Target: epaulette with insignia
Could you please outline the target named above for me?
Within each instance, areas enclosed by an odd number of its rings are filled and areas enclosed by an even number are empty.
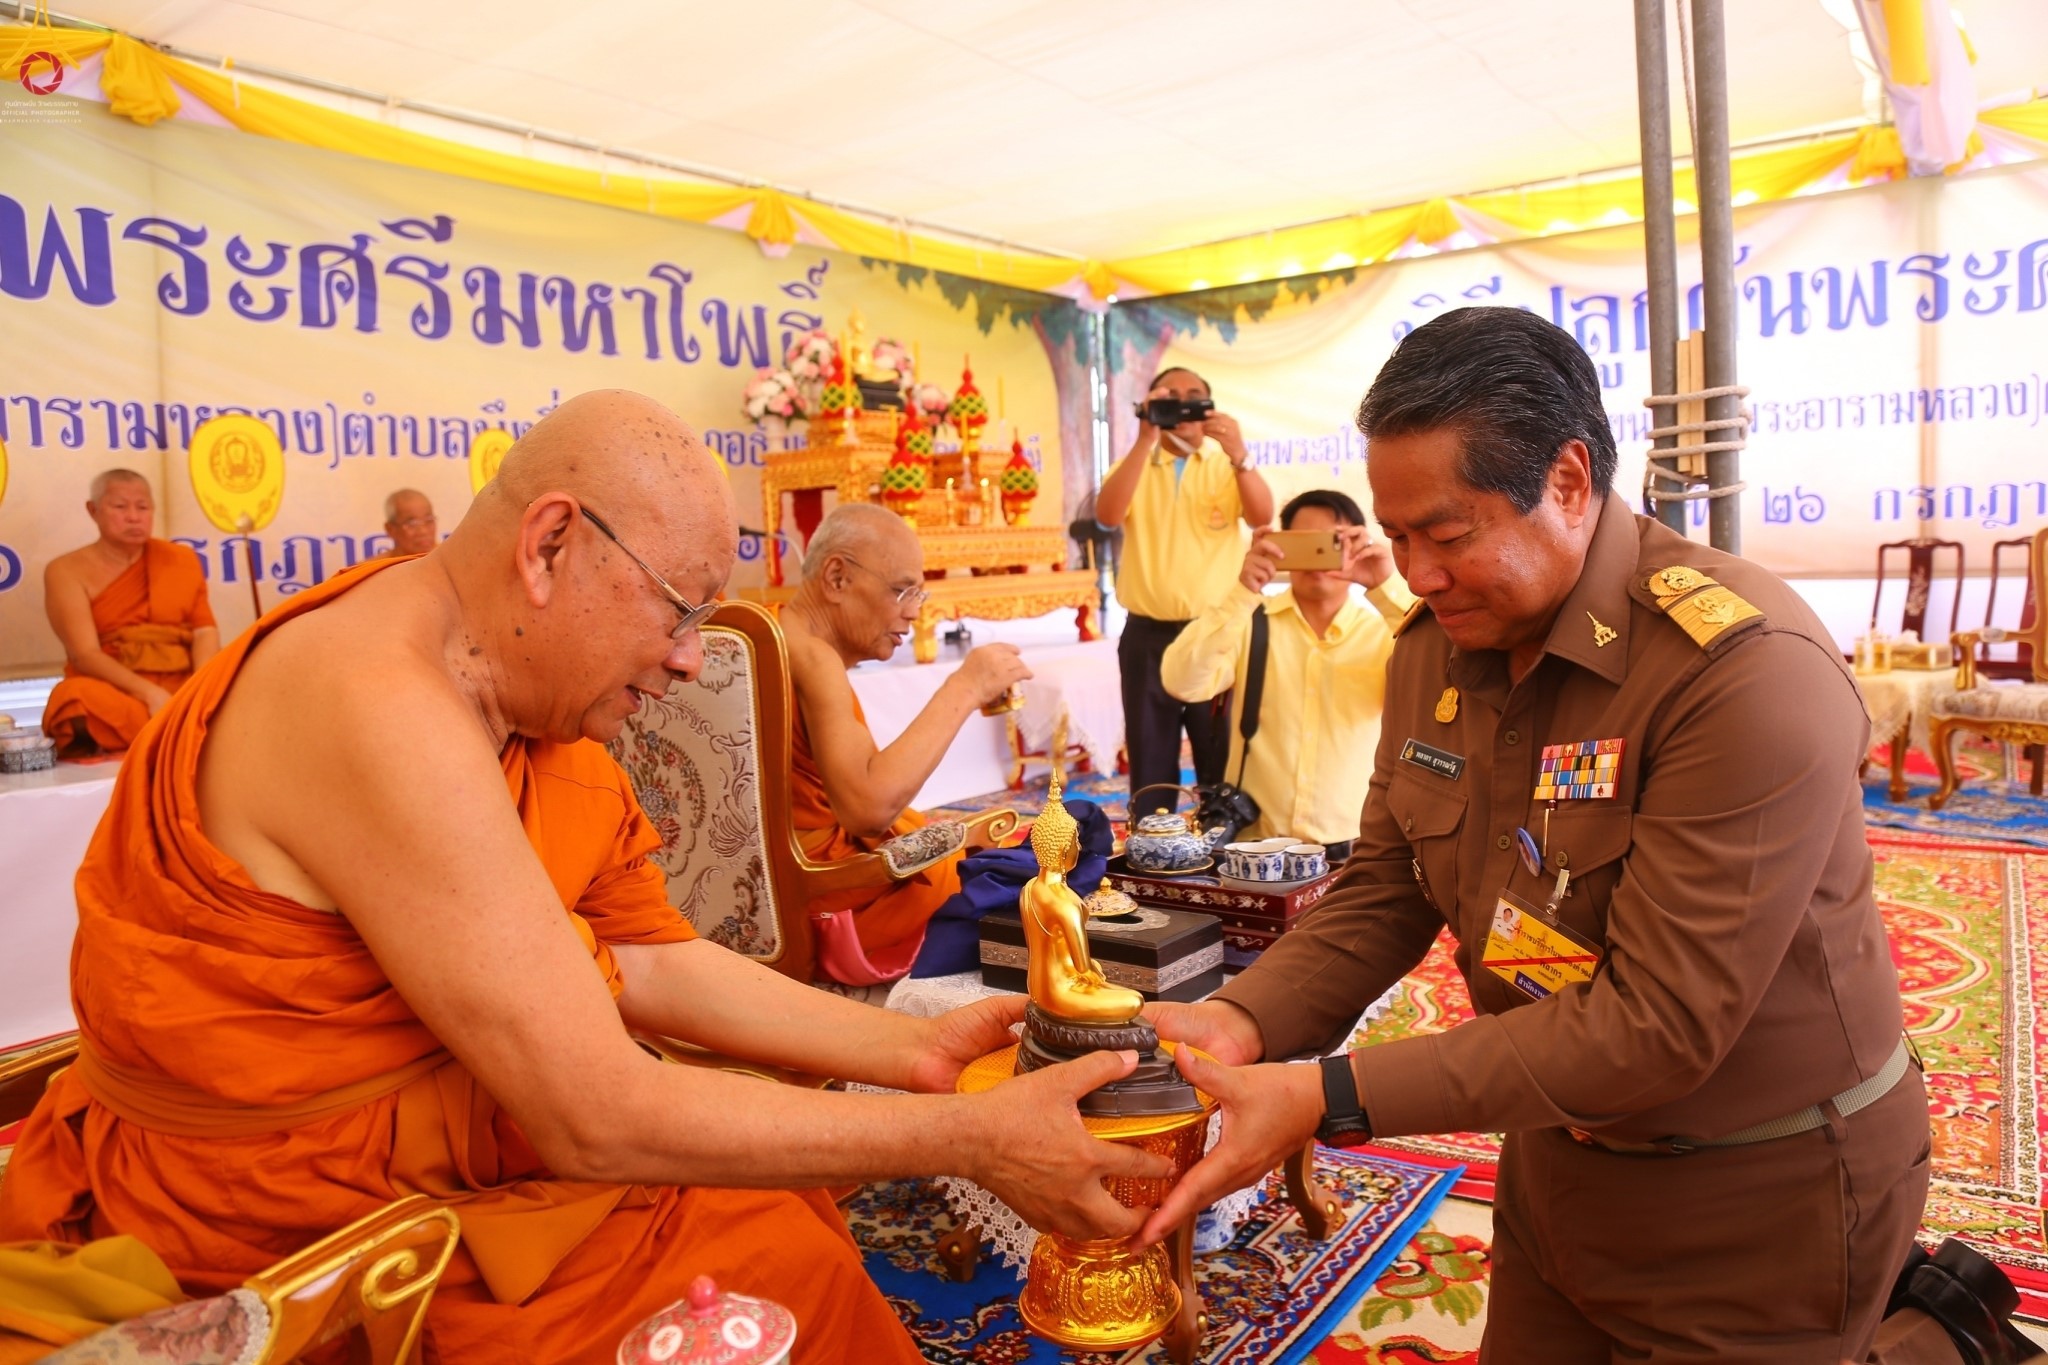
[[[1402,618],[1393,628],[1391,637],[1398,639],[1427,609],[1427,602],[1418,598],[1407,610]]]
[[[1687,566],[1672,566],[1652,575],[1645,586],[1661,609],[1703,649],[1738,624],[1764,616],[1760,610],[1710,576]]]

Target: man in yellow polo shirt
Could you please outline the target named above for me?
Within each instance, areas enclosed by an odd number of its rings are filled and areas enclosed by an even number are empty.
[[[1270,597],[1263,591],[1277,574],[1281,551],[1270,537],[1260,534],[1245,556],[1237,584],[1185,629],[1163,655],[1162,681],[1169,694],[1188,702],[1203,701],[1235,688],[1236,701],[1228,728],[1230,778],[1257,803],[1261,816],[1238,837],[1252,839],[1284,835],[1332,846],[1333,854],[1349,853],[1372,774],[1357,756],[1377,750],[1387,659],[1394,646],[1393,629],[1413,599],[1396,574],[1388,545],[1372,536],[1357,502],[1341,491],[1317,489],[1297,495],[1280,512],[1282,529],[1335,532],[1346,551],[1340,570],[1290,572],[1288,588]],[[1248,754],[1240,730],[1255,613],[1264,610],[1269,634],[1261,705]],[[1353,600],[1352,584],[1363,585],[1372,611]]]
[[[1142,415],[1132,450],[1107,474],[1097,495],[1095,519],[1105,528],[1126,527],[1115,593],[1128,615],[1118,648],[1132,793],[1155,784],[1178,782],[1181,732],[1188,732],[1198,783],[1210,784],[1222,780],[1229,742],[1220,705],[1208,701],[1191,706],[1167,693],[1159,675],[1163,654],[1184,627],[1229,592],[1243,553],[1243,528],[1269,525],[1274,501],[1262,477],[1253,468],[1236,420],[1212,408],[1204,416],[1162,428]],[[1154,378],[1145,408],[1162,399],[1211,402],[1207,381],[1186,368],[1169,368]],[[1131,817],[1171,806],[1170,793],[1153,793],[1131,807]]]

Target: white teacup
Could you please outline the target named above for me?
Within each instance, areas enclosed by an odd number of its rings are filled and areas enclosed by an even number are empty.
[[[1323,876],[1327,869],[1326,849],[1321,844],[1302,843],[1289,846],[1284,852],[1286,863],[1286,875],[1289,880],[1304,880]]]
[[[1227,874],[1240,880],[1261,881],[1277,881],[1287,879],[1286,849],[1291,841],[1281,838],[1228,844],[1225,848],[1224,868]]]

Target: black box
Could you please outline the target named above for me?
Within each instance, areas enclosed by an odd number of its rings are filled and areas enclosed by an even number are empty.
[[[1097,966],[1111,983],[1139,991],[1149,1001],[1192,1002],[1206,997],[1225,981],[1223,932],[1215,916],[1141,905],[1134,915],[1088,920],[1089,947]],[[1028,961],[1021,918],[1015,913],[990,913],[979,922],[982,983],[993,988],[1021,992],[1026,989]]]

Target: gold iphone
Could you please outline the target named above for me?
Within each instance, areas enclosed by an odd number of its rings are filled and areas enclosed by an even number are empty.
[[[1343,562],[1342,543],[1334,530],[1307,531],[1278,530],[1270,533],[1269,537],[1281,551],[1278,567],[1283,570],[1334,571],[1341,569]]]

